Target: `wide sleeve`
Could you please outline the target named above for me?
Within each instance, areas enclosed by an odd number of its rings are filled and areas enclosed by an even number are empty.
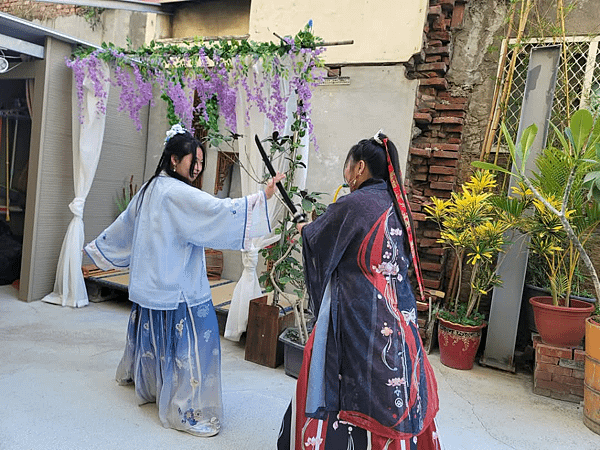
[[[319,312],[321,301],[332,274],[350,244],[360,228],[356,222],[358,220],[351,202],[344,198],[340,198],[336,203],[330,204],[325,212],[313,222],[302,228],[303,248],[303,263],[307,289],[310,301],[310,309],[316,316]]]
[[[271,232],[267,207],[266,195],[262,192],[236,199],[220,199],[200,190],[194,189],[186,191],[188,195],[183,196],[176,192],[171,192],[165,198],[164,211],[173,227],[175,232],[181,239],[194,245],[222,249],[239,250],[249,248],[252,238],[262,236]]]
[[[136,213],[138,194],[130,202],[126,210],[121,213],[117,219],[94,240],[85,246],[85,251],[88,255],[99,268],[103,270],[129,268],[134,229],[134,222]]]

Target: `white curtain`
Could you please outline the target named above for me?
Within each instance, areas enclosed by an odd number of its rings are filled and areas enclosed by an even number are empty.
[[[57,268],[54,291],[45,297],[43,301],[64,306],[79,307],[86,306],[89,302],[82,272],[82,252],[84,241],[84,231],[83,214],[86,199],[91,187],[97,167],[100,155],[104,132],[106,115],[97,112],[97,99],[90,79],[87,75],[84,81],[83,114],[83,124],[79,119],[79,109],[76,93],[76,85],[73,81],[72,118],[72,130],[73,172],[75,197],[69,206],[74,215],[68,227],[62,246]],[[104,82],[103,90],[108,93],[110,84],[109,80],[109,67],[105,62],[101,62]]]
[[[254,139],[257,134],[261,140],[270,136],[273,131],[272,125],[265,115],[253,108],[250,111],[250,120],[247,126],[245,121],[247,106],[243,92],[238,92],[236,111],[238,123],[238,133],[244,135],[238,140],[241,171],[241,187],[243,197],[265,188],[254,180],[261,179],[266,170]],[[230,340],[239,341],[241,334],[246,331],[248,319],[249,302],[254,298],[261,297],[262,293],[256,270],[258,262],[259,250],[280,239],[280,235],[271,235],[253,239],[250,249],[242,252],[243,272],[235,288],[231,302],[224,333],[224,337]],[[284,214],[284,207],[275,195],[268,203],[269,216],[274,229]],[[281,135],[292,135],[291,126],[293,122],[293,112],[296,108],[296,95],[292,93],[286,106],[287,121],[284,130],[278,130]],[[261,64],[257,63],[252,68],[254,75],[248,79],[250,89],[263,78]],[[295,183],[300,189],[304,189],[306,178],[306,169],[297,169],[295,177]],[[308,165],[308,154],[309,138],[307,133],[301,141],[303,146],[299,152],[303,157],[303,162]],[[274,170],[284,172],[287,167],[287,162],[282,156],[273,161]],[[289,93],[289,84],[282,79],[284,92]],[[268,150],[269,146],[267,142],[264,149]]]

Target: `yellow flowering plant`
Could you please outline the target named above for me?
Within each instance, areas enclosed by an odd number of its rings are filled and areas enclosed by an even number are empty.
[[[431,197],[431,205],[424,207],[429,219],[438,223],[441,237],[437,240],[447,248],[454,250],[458,263],[458,273],[459,287],[462,279],[463,266],[470,266],[469,295],[466,302],[460,300],[460,287],[448,308],[438,313],[444,319],[467,325],[481,325],[484,321],[484,316],[479,311],[481,300],[493,286],[501,285],[501,281],[496,273],[496,259],[505,243],[504,233],[511,227],[512,223],[495,204],[497,196],[493,193],[496,186],[495,175],[486,170],[477,170],[458,192],[453,192],[448,200]]]

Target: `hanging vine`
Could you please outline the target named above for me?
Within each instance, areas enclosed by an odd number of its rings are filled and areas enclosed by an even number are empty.
[[[283,130],[286,120],[286,104],[293,93],[297,95],[294,127],[302,133],[308,132],[315,144],[310,113],[313,88],[321,82],[323,62],[320,56],[324,49],[322,39],[314,35],[311,20],[297,35],[282,37],[278,43],[269,42],[261,43],[245,40],[198,41],[175,45],[153,41],[137,49],[118,47],[110,43],[103,43],[100,49],[78,47],[66,63],[74,72],[80,106],[83,99],[83,82],[87,74],[93,84],[98,101],[97,109],[101,114],[106,112],[107,93],[102,89],[103,75],[100,69],[100,61],[105,61],[113,68],[114,76],[109,80],[113,86],[121,87],[118,111],[126,111],[141,131],[140,110],[149,104],[154,105],[153,89],[158,87],[162,99],[168,103],[168,119],[170,124],[181,123],[191,130],[194,114],[198,117],[202,127],[208,131],[208,139],[220,141],[229,134],[237,132],[236,104],[242,94],[247,105],[245,121],[249,122],[251,107],[265,114],[276,130]],[[258,77],[254,70],[257,65],[262,69],[262,76]],[[289,89],[285,90],[283,80],[289,81]],[[80,119],[83,120],[83,112],[80,108]],[[197,99],[194,105],[194,91]]]

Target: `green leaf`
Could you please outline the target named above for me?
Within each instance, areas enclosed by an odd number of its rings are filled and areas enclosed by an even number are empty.
[[[474,161],[470,164],[476,168],[493,171],[498,171],[517,177],[519,176],[506,169],[500,166],[494,164],[481,161]]]
[[[576,154],[579,155],[584,147],[592,129],[594,124],[594,120],[591,113],[585,109],[580,109],[572,115],[569,128],[571,132]]]
[[[525,173],[526,162],[527,162],[531,148],[532,147],[538,131],[538,128],[536,124],[530,124],[523,132],[519,142],[518,151],[520,153],[521,161],[521,173]]]
[[[510,133],[507,128],[505,122],[501,122],[501,130],[504,136],[508,146],[512,161],[515,161],[516,148],[511,136],[510,137]]]
[[[302,199],[302,207],[304,211],[308,212],[312,212],[313,208],[314,210],[313,202],[306,198]]]

